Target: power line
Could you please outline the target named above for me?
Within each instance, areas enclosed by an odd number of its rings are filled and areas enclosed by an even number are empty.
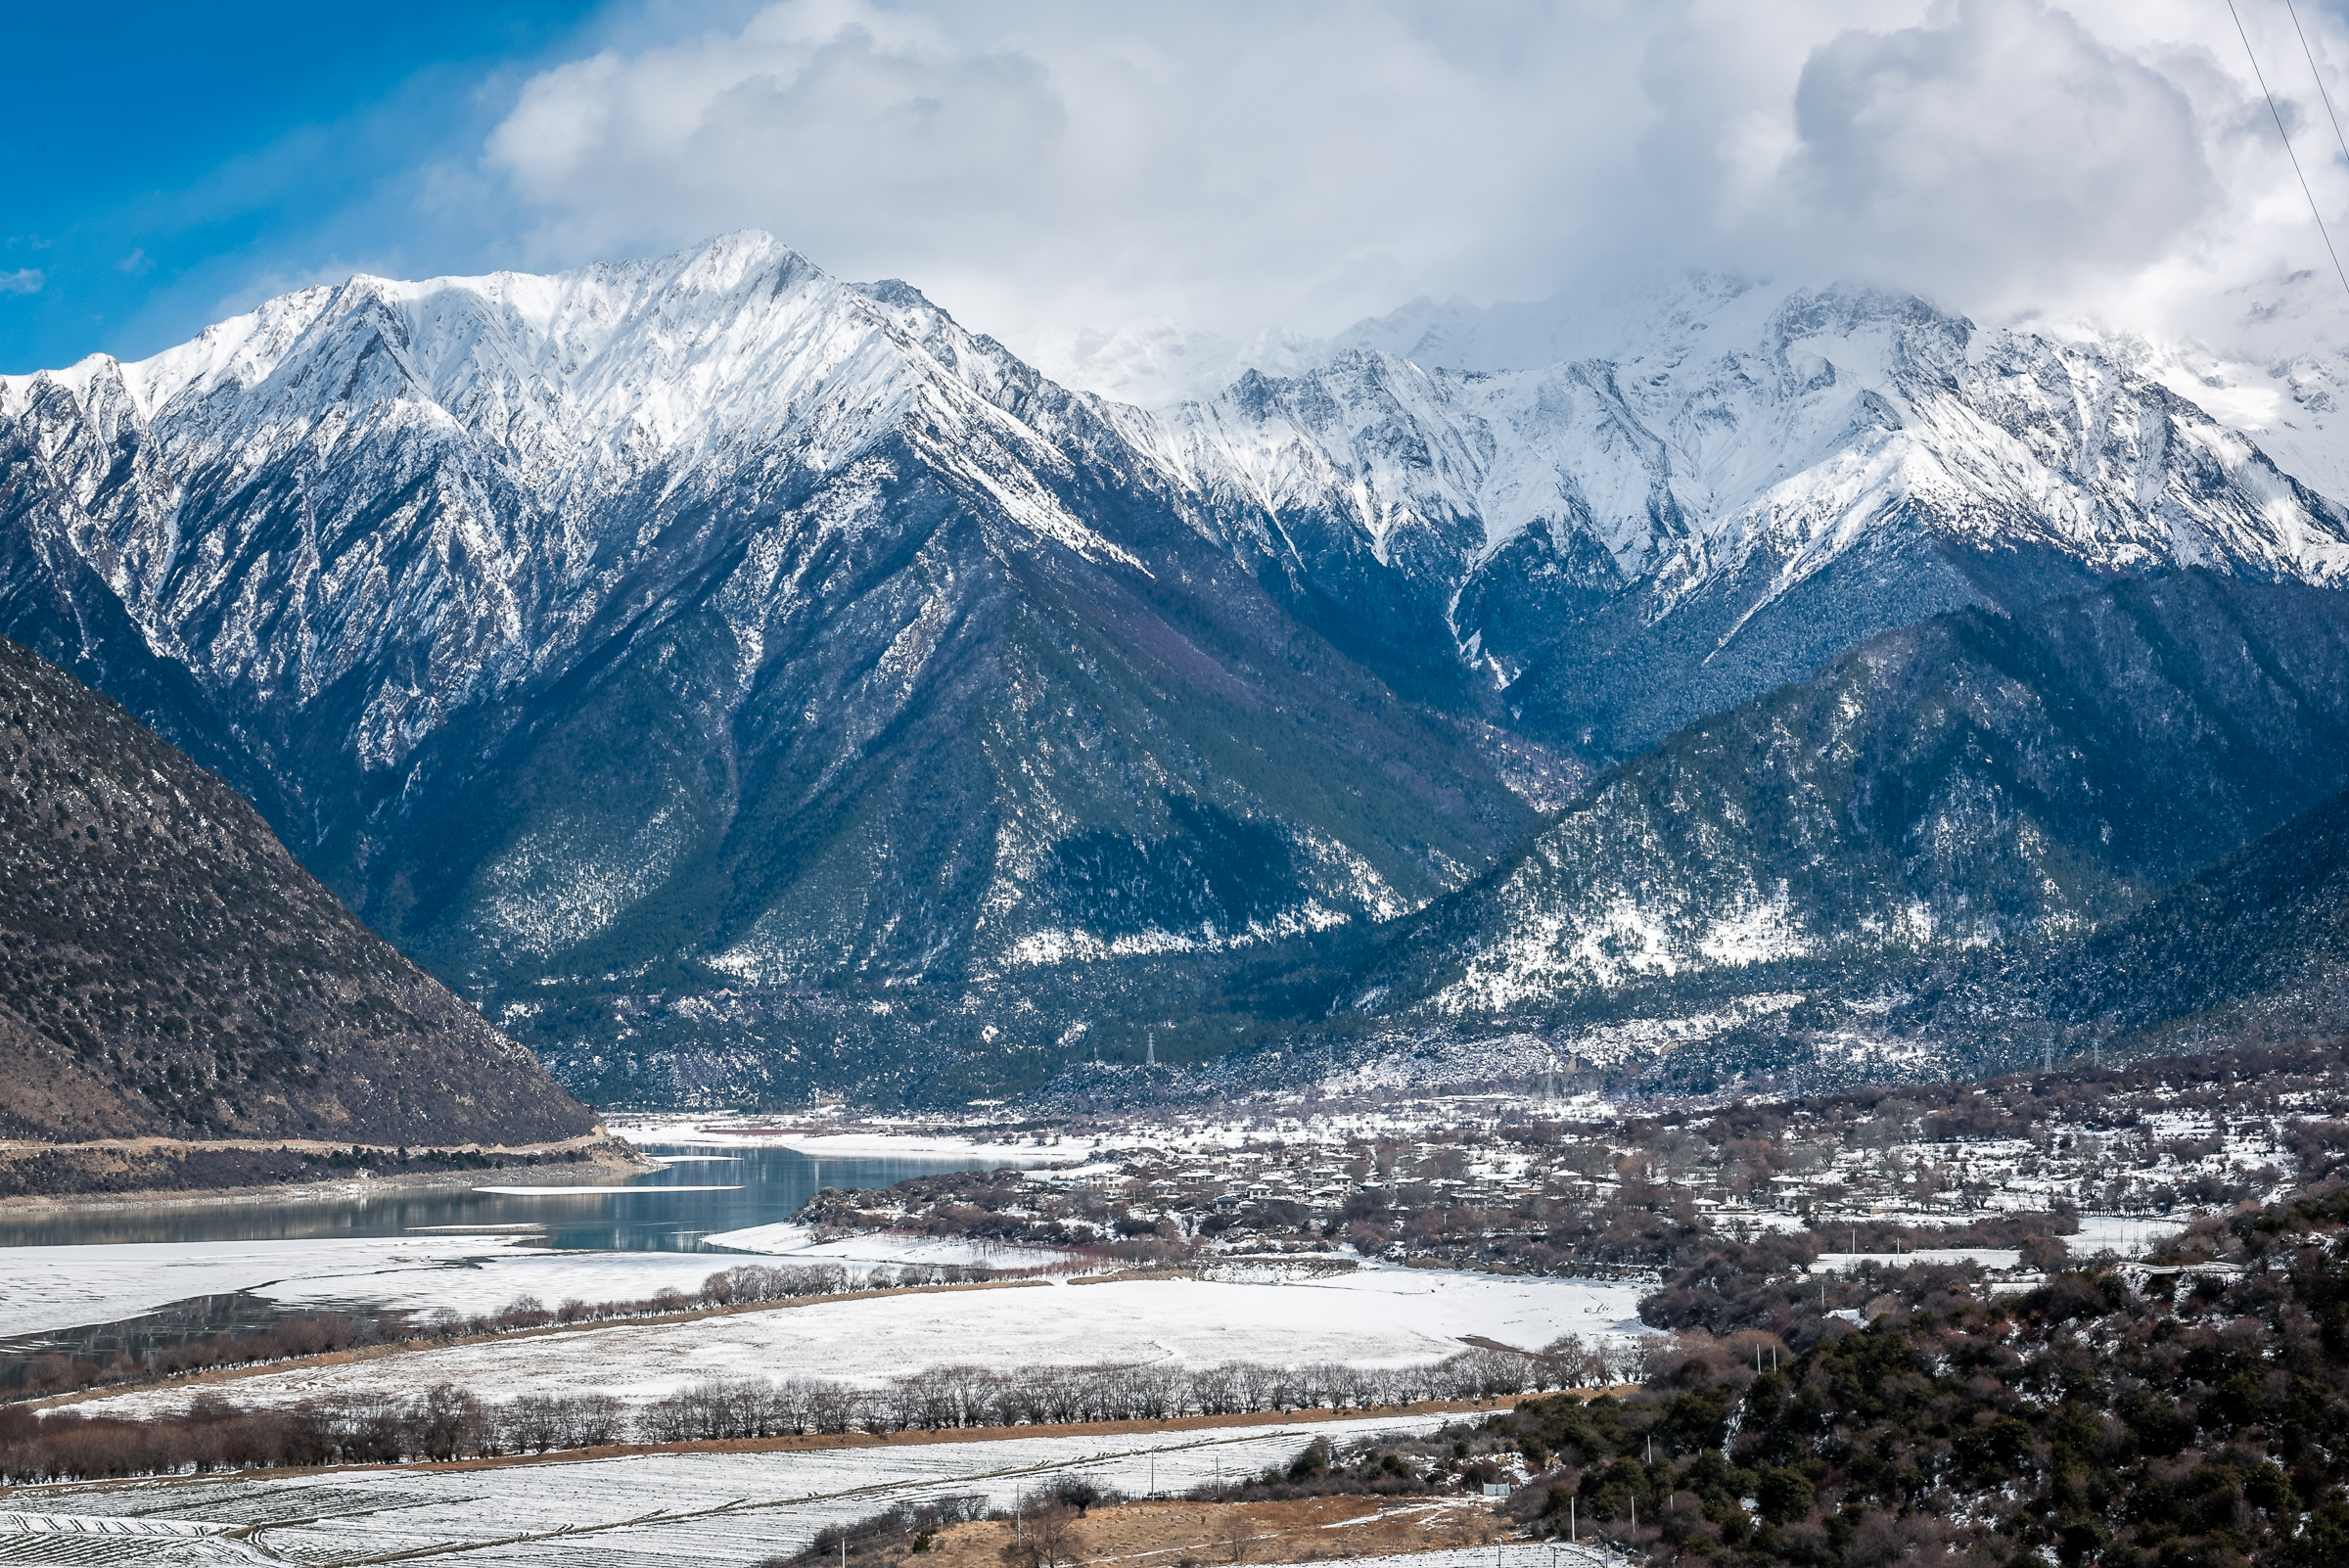
[[[2266,82],[2234,0],[2228,0],[2229,8],[2253,68],[2255,78],[2261,86],[2297,179],[2301,185],[2315,220],[2345,290],[2349,292],[2349,270],[2344,269],[2324,223],[2322,215],[2290,142],[2273,94]]]
[[[2349,136],[2344,136],[2337,115],[2313,56],[2313,52],[2297,18],[2296,7],[2291,0],[2284,1],[2307,59],[2331,123],[2336,133],[2336,140],[2341,146],[2345,159],[2349,159]]]

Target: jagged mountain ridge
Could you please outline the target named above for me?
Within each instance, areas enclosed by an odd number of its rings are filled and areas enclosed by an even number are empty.
[[[71,659],[103,613],[150,625],[159,668],[189,667],[204,702],[264,770],[308,855],[380,927],[545,1044],[659,1033],[638,1014],[652,994],[669,1027],[752,1041],[722,1071],[806,1076],[792,1030],[817,1034],[827,1061],[885,1032],[918,1061],[932,1005],[948,1035],[1065,1034],[1071,1006],[963,993],[1103,958],[1224,951],[1399,913],[1460,880],[1533,821],[1455,723],[1413,711],[1282,612],[1208,519],[1140,464],[1095,404],[1056,389],[898,286],[844,286],[760,236],[656,261],[540,279],[353,284],[285,300],[160,361],[9,384],[10,468],[30,634]]]
[[[1221,398],[1166,415],[1169,462],[1204,489],[1257,501],[1296,535],[1300,523],[1367,539],[1387,573],[1323,578],[1353,617],[1443,665],[1475,669],[1514,727],[1601,762],[1633,755],[1691,719],[1808,674],[1873,634],[1971,604],[2010,612],[2121,576],[2199,565],[2263,579],[2339,584],[2349,573],[2349,516],[2157,379],[2140,343],[2066,342],[1976,329],[1912,298],[1846,288],[1773,295],[1734,280],[1700,280],[1635,326],[1616,324],[1603,355],[1515,371],[1438,371],[1373,348],[1346,348],[1326,368],[1281,381],[1250,374]]]
[[[594,1119],[550,1080],[536,1060],[362,926],[288,855],[250,804],[114,704],[11,641],[0,645],[0,1134],[45,1141],[154,1136],[198,1139],[286,1137],[381,1144],[537,1143],[591,1131]]]
[[[1653,1010],[1643,992],[1775,993],[1840,1020],[1848,991],[1881,992],[1935,955],[1977,951],[2023,956],[2112,919],[2349,784],[2349,596],[2291,584],[2256,584],[2196,571],[2046,604],[2011,617],[1960,611],[1877,638],[1812,679],[1701,720],[1614,771],[1502,867],[1405,924],[1350,998],[1367,1012],[1450,1018],[1563,1018]]]
[[[1220,966],[1386,921],[1466,882],[1589,771],[1665,730],[1686,705],[1737,702],[1953,602],[2022,606],[2112,576],[2204,560],[2249,576],[2335,580],[2342,518],[2195,408],[2093,349],[1985,337],[1911,299],[1852,292],[1695,302],[1640,354],[1508,376],[1438,372],[1367,351],[1289,382],[1250,378],[1214,404],[1156,416],[1061,390],[899,284],[843,285],[764,236],[742,235],[670,256],[555,276],[351,283],[286,297],[151,361],[0,380],[0,625],[123,696],[248,792],[361,914],[603,1092],[800,1084],[1068,1040],[1087,1019],[1180,1005]]]

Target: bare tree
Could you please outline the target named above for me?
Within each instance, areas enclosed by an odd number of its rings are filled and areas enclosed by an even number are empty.
[[[1012,1568],[1058,1568],[1075,1560],[1084,1550],[1075,1509],[1055,1499],[1024,1515],[1015,1527],[1015,1539],[1002,1549],[1001,1560]]]

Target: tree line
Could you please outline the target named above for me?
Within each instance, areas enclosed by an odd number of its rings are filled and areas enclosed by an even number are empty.
[[[454,1384],[438,1384],[406,1399],[384,1393],[342,1395],[280,1407],[242,1407],[207,1390],[180,1412],[143,1418],[0,1406],[0,1485],[256,1468],[484,1457],[612,1446],[1128,1420],[1321,1408],[1343,1409],[1475,1399],[1627,1382],[1639,1377],[1648,1346],[1636,1341],[1585,1341],[1569,1335],[1537,1354],[1477,1347],[1436,1361],[1388,1368],[1320,1363],[1287,1367],[1242,1360],[1191,1367],[1161,1363],[998,1367],[952,1365],[925,1369],[873,1387],[812,1377],[711,1379],[634,1407],[609,1395],[525,1394],[500,1403]]]

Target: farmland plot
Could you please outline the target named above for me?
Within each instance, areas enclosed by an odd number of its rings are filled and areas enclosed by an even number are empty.
[[[1045,1437],[752,1454],[675,1453],[463,1470],[396,1469],[216,1482],[188,1481],[23,1489],[11,1499],[19,1509],[262,1528],[247,1537],[263,1551],[295,1563],[325,1566],[416,1551],[418,1563],[449,1560],[490,1568],[730,1568],[802,1547],[821,1529],[864,1518],[892,1502],[944,1494],[978,1494],[1006,1509],[1061,1472],[1079,1471],[1128,1494],[1171,1493],[1285,1463],[1313,1438],[1430,1432],[1455,1416],[1421,1415],[1117,1436]],[[0,1562],[10,1561],[8,1535],[0,1531]]]
[[[443,1347],[338,1365],[305,1365],[240,1378],[232,1397],[249,1407],[361,1393],[407,1395],[432,1384],[452,1382],[493,1401],[523,1393],[606,1394],[640,1405],[713,1377],[814,1376],[869,1385],[931,1366],[977,1363],[994,1367],[1173,1361],[1199,1365],[1243,1359],[1267,1363],[1412,1364],[1455,1354],[1470,1335],[1534,1350],[1566,1333],[1604,1337],[1650,1332],[1636,1320],[1636,1301],[1646,1285],[1370,1267],[1350,1274],[1273,1284],[1172,1280],[1014,1287],[852,1299],[682,1321],[618,1322],[579,1331]],[[182,1407],[192,1392],[183,1386],[126,1393],[78,1406],[89,1413],[157,1413]]]

